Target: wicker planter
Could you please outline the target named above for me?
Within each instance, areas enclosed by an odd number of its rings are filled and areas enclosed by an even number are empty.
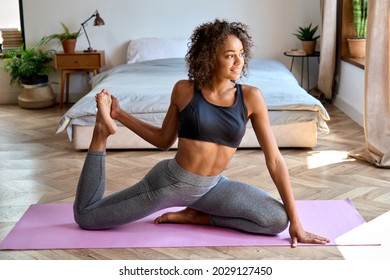
[[[56,97],[46,79],[43,79],[39,81],[41,83],[33,84],[28,81],[26,85],[22,83],[22,87],[20,95],[18,97],[18,103],[21,108],[30,109],[39,109],[53,106],[56,101]]]

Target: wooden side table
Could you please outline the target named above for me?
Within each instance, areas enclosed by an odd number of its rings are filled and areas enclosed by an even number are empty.
[[[292,57],[291,65],[290,67],[290,71],[292,71],[294,60],[296,57],[300,57],[302,59],[301,74],[301,79],[300,84],[303,88],[303,82],[304,64],[304,60],[306,57],[306,61],[307,67],[306,65],[307,73],[307,78],[308,92],[310,89],[310,81],[309,77],[310,73],[309,64],[309,58],[312,57],[316,57],[319,63],[320,52],[314,52],[314,53],[309,55],[305,53],[303,53],[303,54],[299,52],[285,51],[284,54],[285,56]]]
[[[76,72],[92,72],[94,76],[98,74],[100,70],[105,64],[105,56],[104,51],[97,51],[95,52],[86,52],[64,53],[55,53],[55,68],[62,70],[61,81],[60,106],[61,109],[63,105],[63,98],[65,86],[66,83],[66,104],[69,100],[69,74]]]

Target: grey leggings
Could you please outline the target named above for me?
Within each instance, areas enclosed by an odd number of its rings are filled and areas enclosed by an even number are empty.
[[[288,219],[283,204],[263,191],[253,186],[239,182],[232,181],[223,176],[200,176],[189,172],[180,167],[174,159],[164,160],[155,165],[139,183],[111,195],[104,197],[106,180],[105,175],[105,153],[88,151],[78,184],[74,208],[75,221],[84,229],[105,229],[132,222],[165,208],[179,206],[186,206],[209,214],[211,225],[231,228],[252,233],[272,235],[278,234],[288,226]]]

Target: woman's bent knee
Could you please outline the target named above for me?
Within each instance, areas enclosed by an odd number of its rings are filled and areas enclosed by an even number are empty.
[[[289,219],[286,211],[283,205],[281,203],[281,207],[277,210],[276,209],[273,218],[272,229],[270,234],[272,235],[276,235],[282,232],[287,228],[289,223]]]
[[[87,230],[96,230],[103,229],[89,216],[91,215],[79,213],[76,211],[74,211],[74,218],[75,222],[79,225],[80,228]]]

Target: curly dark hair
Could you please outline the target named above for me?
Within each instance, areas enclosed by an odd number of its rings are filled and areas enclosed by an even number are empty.
[[[195,29],[190,39],[188,52],[185,57],[188,69],[188,76],[189,80],[194,82],[196,88],[200,89],[204,84],[209,85],[211,82],[212,74],[215,68],[216,62],[216,54],[217,48],[223,44],[229,35],[235,35],[241,42],[243,46],[244,56],[244,64],[241,75],[246,76],[248,67],[248,62],[252,55],[251,51],[252,45],[253,47],[252,39],[248,32],[248,26],[242,23],[236,22],[230,22],[223,20],[216,19],[215,21],[202,24]]]

